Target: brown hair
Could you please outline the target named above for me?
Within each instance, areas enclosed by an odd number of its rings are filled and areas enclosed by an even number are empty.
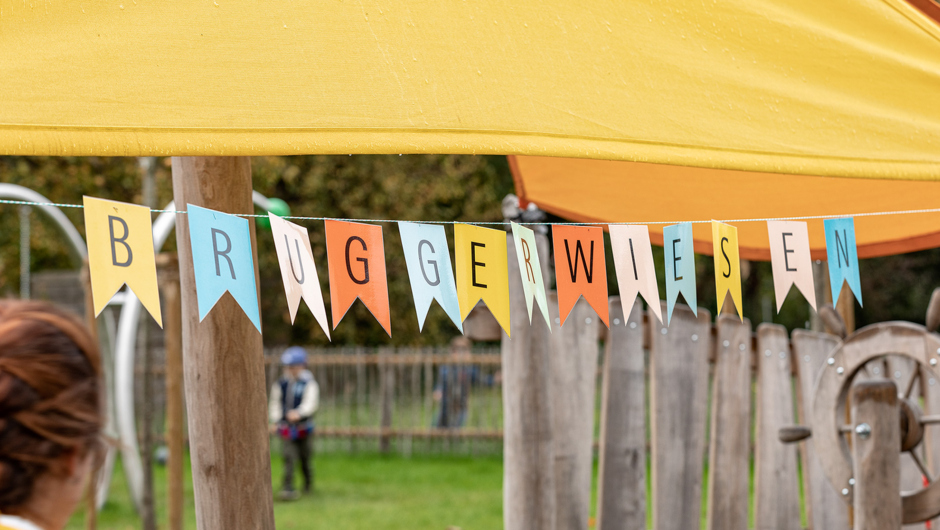
[[[88,451],[98,449],[103,422],[102,393],[100,378],[100,354],[89,331],[78,319],[48,303],[6,300],[0,302],[0,513],[16,507],[30,499],[36,478],[51,470],[58,457],[70,450]]]

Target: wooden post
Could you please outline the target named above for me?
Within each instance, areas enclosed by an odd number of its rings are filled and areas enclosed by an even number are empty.
[[[511,338],[503,334],[501,345],[503,378],[504,436],[504,529],[509,530],[554,530],[556,522],[553,442],[552,438],[551,341],[550,331],[541,315],[534,314],[530,325],[524,299],[522,284],[515,253],[508,252],[509,285],[511,302]],[[548,278],[547,264],[549,260],[547,238],[537,233],[537,245],[544,278]],[[513,249],[512,235],[507,237],[508,248]]]
[[[150,315],[146,312],[140,312],[138,319],[137,352],[140,356],[141,364],[140,384],[141,388],[141,401],[140,405],[141,417],[139,426],[140,440],[140,453],[143,475],[143,484],[140,513],[142,530],[156,530],[156,521],[153,472],[153,418],[154,414],[153,391],[153,357],[149,342]]]
[[[847,283],[843,283],[836,308],[837,312],[841,315],[845,324],[847,334],[852,334],[855,330],[855,300],[854,295],[849,288]]]
[[[831,294],[829,284],[828,270],[826,261],[814,260],[812,268],[815,288],[815,295],[817,307],[821,306],[825,303],[831,303]],[[819,332],[826,332],[824,325],[817,311],[810,308],[811,320],[811,330]]]
[[[643,337],[644,333],[642,303],[637,299],[625,320],[619,297],[610,297],[609,305],[611,327],[606,345],[603,378],[597,509],[597,529],[602,530],[624,529],[638,530],[646,528],[646,381],[644,367]]]
[[[604,327],[597,314],[586,300],[580,299],[573,307],[563,327],[555,327],[551,335],[552,343],[551,369],[552,373],[553,425],[556,523],[558,528],[586,528],[590,516],[591,484],[593,465],[594,414],[596,401],[596,392],[598,345],[598,326]],[[557,292],[549,292],[548,299],[551,315],[558,314]],[[540,315],[533,314],[533,320]]]
[[[855,513],[854,530],[890,530],[899,529],[902,521],[901,510],[899,457],[900,451],[900,431],[898,416],[897,388],[890,380],[879,379],[860,382],[852,389],[852,414],[855,431],[853,435],[853,454],[855,483],[854,500]]]
[[[380,453],[388,453],[390,448],[390,436],[389,431],[392,425],[392,409],[394,398],[395,374],[392,367],[387,363],[388,357],[391,353],[390,348],[380,348],[378,351],[379,363],[378,363],[380,403]]]
[[[100,467],[100,462],[94,462],[92,471],[89,475],[89,481],[86,487],[85,526],[86,530],[94,530],[97,526],[97,483]],[[85,298],[85,319],[88,324],[89,330],[95,344],[100,346],[97,323],[95,316],[93,301],[93,297],[90,280],[90,270],[86,259],[82,268],[81,275]],[[102,376],[101,384],[104,385],[104,377]]]
[[[184,445],[183,422],[184,418],[182,341],[179,272],[177,256],[172,254],[160,254],[156,258],[164,300],[165,366],[166,410],[166,426],[168,453],[167,470],[168,493],[167,498],[168,530],[183,530],[183,487]]]
[[[201,530],[255,529],[274,530],[271,466],[266,413],[266,395],[261,335],[231,296],[224,295],[201,323],[199,319],[188,219],[180,214],[176,228],[180,273],[184,375],[189,428],[197,526]],[[188,203],[230,213],[248,214],[253,212],[250,159],[246,157],[173,157],[172,164],[174,199],[178,209],[185,209]],[[254,223],[250,224],[250,230],[254,247]]]

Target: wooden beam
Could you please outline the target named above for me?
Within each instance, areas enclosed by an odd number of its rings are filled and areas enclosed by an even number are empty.
[[[266,413],[266,394],[261,335],[231,296],[224,294],[203,321],[199,321],[191,245],[187,219],[180,215],[176,227],[180,272],[184,375],[189,428],[197,526],[201,530],[255,529],[274,530],[271,468]],[[181,210],[192,204],[230,213],[253,213],[250,159],[246,157],[174,157],[172,161],[175,206]],[[250,226],[253,248],[255,245],[254,222]],[[254,250],[256,274],[257,258]]]

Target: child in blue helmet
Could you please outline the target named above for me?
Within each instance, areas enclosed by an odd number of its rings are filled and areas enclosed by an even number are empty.
[[[319,405],[319,387],[312,374],[306,367],[306,352],[302,347],[294,346],[289,348],[282,354],[281,361],[285,368],[282,376],[273,386],[270,393],[269,414],[272,433],[276,433],[282,438],[282,452],[284,464],[283,486],[278,498],[282,500],[293,500],[299,497],[299,493],[294,489],[293,477],[295,465],[299,461],[304,482],[303,489],[305,494],[312,490],[314,477],[311,462],[313,454],[313,417]]]

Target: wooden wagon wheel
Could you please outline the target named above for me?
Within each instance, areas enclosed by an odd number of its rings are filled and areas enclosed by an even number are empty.
[[[898,388],[901,431],[901,450],[909,453],[928,481],[928,485],[921,490],[901,492],[903,524],[910,524],[925,521],[940,515],[940,479],[932,476],[914,449],[922,443],[925,426],[940,422],[940,415],[924,416],[917,400],[911,398],[912,388],[922,372],[940,380],[940,372],[937,367],[940,356],[940,335],[930,332],[922,326],[906,322],[885,322],[866,327],[847,338],[831,352],[817,379],[811,418],[812,433],[821,465],[828,479],[848,503],[853,503],[854,481],[849,436],[866,436],[865,426],[847,425],[845,408],[853,380],[870,377],[866,364],[892,355],[914,360],[917,366],[906,385]],[[796,428],[789,432],[781,432],[781,440],[794,441],[810,435],[809,429]]]

